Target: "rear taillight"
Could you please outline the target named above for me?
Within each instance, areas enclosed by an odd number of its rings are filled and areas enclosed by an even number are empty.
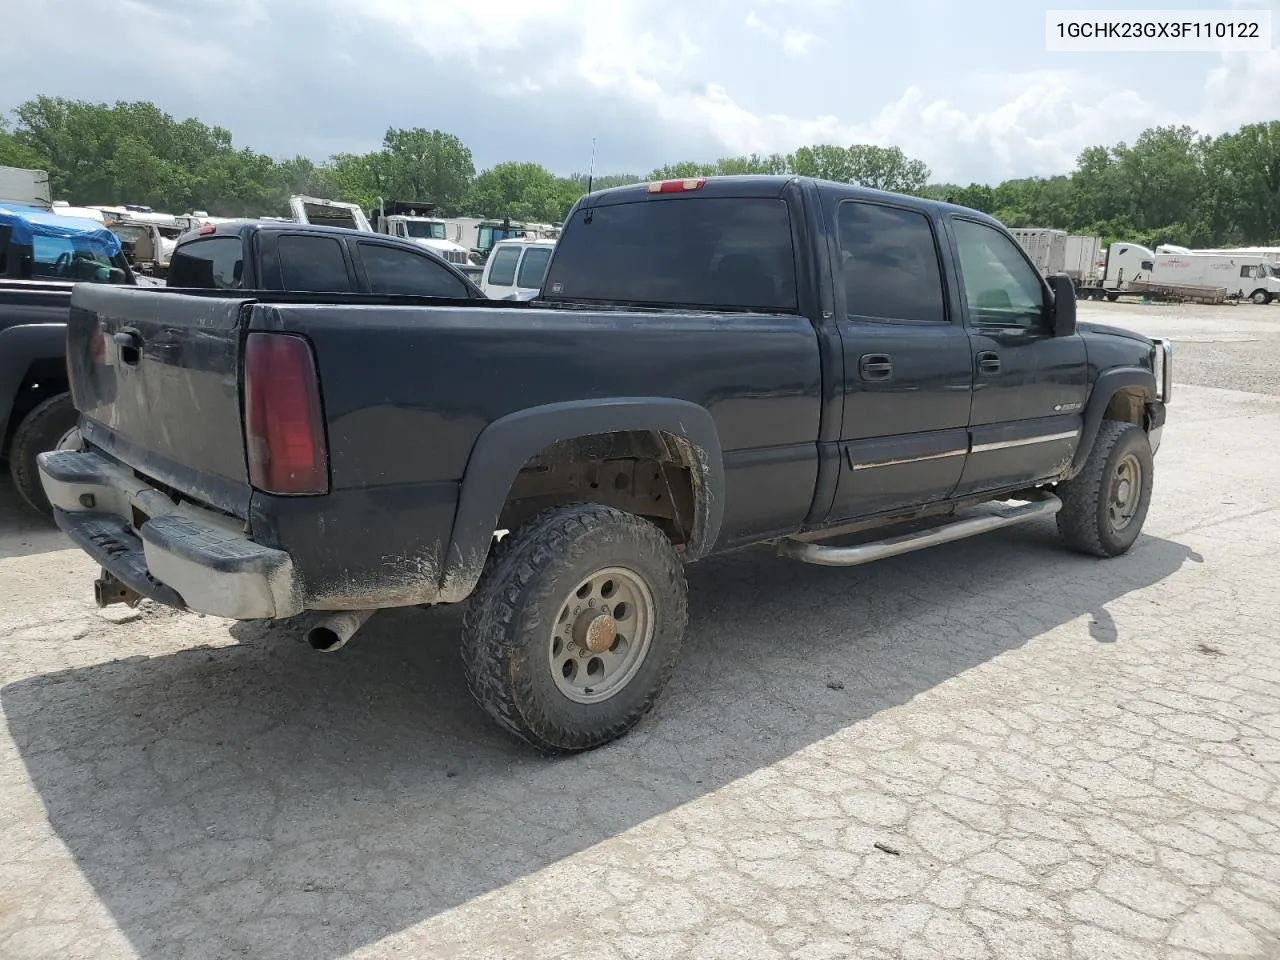
[[[309,343],[301,337],[287,334],[254,332],[247,336],[244,370],[245,431],[250,483],[266,493],[290,495],[323,494],[328,491],[327,452],[316,368]]]

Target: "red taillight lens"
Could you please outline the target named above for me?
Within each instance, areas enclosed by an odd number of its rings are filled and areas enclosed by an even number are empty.
[[[199,229],[198,235],[203,236],[211,234],[217,230],[214,224],[206,224]]]
[[[287,334],[254,332],[248,335],[245,351],[245,430],[250,482],[256,488],[269,493],[291,495],[328,493],[327,451],[315,363],[309,343],[301,337]]]
[[[650,182],[647,186],[648,193],[672,193],[696,190],[701,189],[707,181],[704,177],[692,178]]]

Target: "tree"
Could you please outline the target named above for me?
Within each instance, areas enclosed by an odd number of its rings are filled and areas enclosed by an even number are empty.
[[[475,173],[471,151],[454,135],[438,130],[390,128],[385,134],[382,155],[387,190],[392,194],[386,199],[421,200],[435,203],[444,215],[453,215],[458,212],[466,197]]]
[[[47,169],[47,161],[43,159],[39,153],[20,143],[8,129],[8,121],[0,115],[0,166],[7,166],[31,169]]]
[[[849,152],[844,148],[828,144],[799,148],[789,156],[789,171],[797,175],[839,182],[853,182],[853,170]]]
[[[907,157],[899,147],[886,148],[873,145],[855,144],[847,149],[850,176],[846,179],[866,187],[908,194],[919,194],[926,188],[931,171],[922,161]]]
[[[472,184],[466,204],[468,211],[483,217],[507,217],[522,221],[560,223],[578,194],[576,184],[562,180],[538,164],[525,162],[509,162],[498,164],[478,175]]]
[[[1205,179],[1208,186],[1208,216],[1212,233],[1231,236],[1240,242],[1250,244],[1270,244],[1280,241],[1280,120],[1243,126],[1238,132],[1221,136],[1210,143],[1205,152]]]
[[[141,203],[178,213],[201,208],[215,214],[253,216],[284,213],[287,196],[297,193],[332,197],[371,207],[378,198],[434,202],[445,215],[464,213],[558,223],[588,187],[587,174],[559,177],[534,162],[502,162],[476,177],[471,151],[457,136],[440,130],[390,127],[376,151],[335,155],[322,162],[299,156],[277,160],[234,143],[231,131],[190,118],[177,120],[150,102],[95,103],[41,95],[16,107],[10,122],[0,117],[0,164],[48,170],[55,197],[77,203]],[[1058,176],[1011,179],[998,184],[928,184],[929,167],[892,146],[817,144],[799,147],[790,154],[752,154],[667,164],[651,172],[648,179],[677,179],[713,175],[795,174],[932,197],[987,212],[1011,226],[1045,226],[1152,245],[1169,241],[1194,246],[1280,243],[1280,119],[1209,138],[1185,126],[1151,127],[1130,143],[1091,146],[1079,154],[1073,171]],[[638,175],[602,173],[591,179],[595,190],[642,180]]]

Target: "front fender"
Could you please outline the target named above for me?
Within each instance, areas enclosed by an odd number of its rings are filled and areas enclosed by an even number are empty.
[[[1118,367],[1104,371],[1097,379],[1090,394],[1084,415],[1080,440],[1073,458],[1068,478],[1076,476],[1083,468],[1091,450],[1112,397],[1119,391],[1136,387],[1141,390],[1146,401],[1150,402],[1156,398],[1156,379],[1151,371],[1138,367]]]
[[[471,592],[480,577],[505,500],[520,470],[529,459],[551,444],[597,434],[627,431],[660,431],[684,442],[692,449],[697,486],[695,522],[686,556],[692,560],[709,553],[718,536],[723,515],[724,478],[722,452],[715,423],[706,409],[691,402],[668,398],[636,397],[552,403],[513,413],[489,424],[477,438],[466,467],[441,584],[441,602],[457,602]]]

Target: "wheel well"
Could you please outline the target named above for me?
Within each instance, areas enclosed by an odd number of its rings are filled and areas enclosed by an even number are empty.
[[[35,361],[28,369],[13,397],[13,402],[5,432],[3,450],[7,451],[15,431],[24,418],[44,401],[69,389],[69,383],[64,359],[47,358]]]
[[[551,444],[526,461],[513,483],[499,517],[498,530],[513,529],[544,509],[570,503],[591,502],[614,507],[651,520],[677,545],[687,544],[693,532],[700,484],[691,447],[679,438],[660,431],[622,431],[585,436]]]
[[[1146,399],[1146,395],[1141,389],[1129,387],[1118,390],[1110,399],[1104,413],[1103,419],[1129,422],[1140,426],[1144,426],[1144,415]]]

